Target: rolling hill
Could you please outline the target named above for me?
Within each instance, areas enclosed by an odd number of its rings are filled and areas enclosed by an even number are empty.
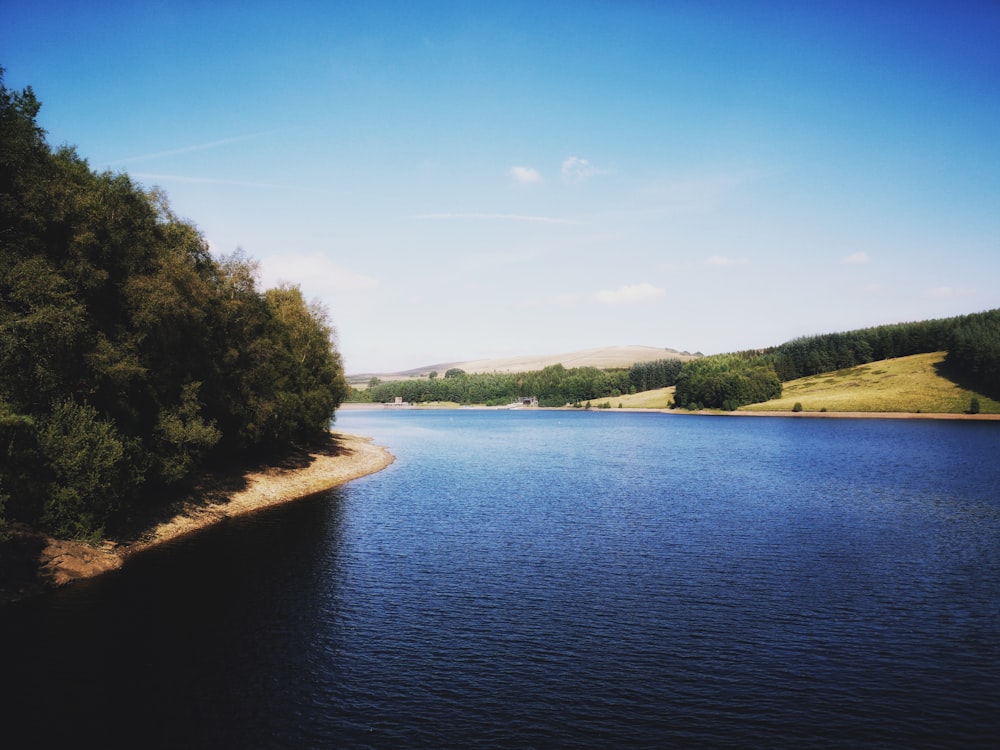
[[[566,368],[593,367],[602,369],[627,368],[636,363],[674,358],[684,361],[703,356],[699,353],[681,352],[673,349],[634,345],[636,346],[614,346],[547,355],[531,355],[439,363],[392,373],[363,373],[348,375],[348,381],[352,384],[365,384],[374,376],[384,381],[423,377],[432,372],[442,375],[450,369],[457,368],[469,373],[498,372],[526,372],[540,370],[550,365],[561,364]]]
[[[939,369],[945,357],[944,351],[877,361],[855,367],[785,382],[781,398],[741,407],[740,411],[791,411],[797,402],[804,412],[895,412],[960,414],[968,410],[972,399],[977,397],[982,414],[1000,414],[1000,403],[976,392],[964,388],[940,374]]]

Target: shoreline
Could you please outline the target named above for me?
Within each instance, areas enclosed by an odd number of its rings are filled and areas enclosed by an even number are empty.
[[[563,411],[605,413],[648,413],[676,415],[811,418],[877,419],[914,419],[980,421],[1000,421],[1000,414],[984,413],[974,414],[942,412],[885,412],[863,411],[803,411],[799,412],[774,410],[736,410],[732,411],[708,410],[690,411],[686,409],[632,407],[615,408],[601,408],[593,406],[589,409],[568,406],[552,407],[493,407],[482,405],[456,405],[435,403],[427,404],[412,404],[405,407],[387,407],[382,404],[352,402],[341,406],[354,411],[376,411],[489,410],[532,411]]]
[[[396,459],[386,448],[374,444],[371,438],[332,431],[333,450],[311,450],[303,464],[290,467],[274,466],[240,472],[233,490],[204,491],[196,487],[189,497],[176,505],[173,515],[149,526],[133,538],[108,539],[95,546],[86,542],[55,539],[23,527],[13,529],[24,547],[37,561],[29,561],[34,577],[9,585],[9,590],[0,589],[0,604],[16,601],[120,568],[128,559],[145,551],[226,520],[297,500],[381,471]]]

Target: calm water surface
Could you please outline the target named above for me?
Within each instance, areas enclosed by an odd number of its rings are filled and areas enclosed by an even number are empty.
[[[234,521],[137,559],[122,572],[0,611],[4,684],[15,695],[0,704],[3,725],[39,747],[58,739],[93,737],[106,747],[997,747],[1000,735],[1000,423],[740,418],[585,412],[343,412],[337,429],[373,436],[398,457],[390,469],[335,490],[252,518]]]

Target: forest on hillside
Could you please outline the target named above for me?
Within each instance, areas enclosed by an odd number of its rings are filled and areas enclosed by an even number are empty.
[[[740,373],[768,373],[781,382],[857,366],[875,361],[940,351],[947,351],[942,374],[960,384],[994,398],[1000,393],[1000,309],[943,319],[887,325],[845,332],[798,338],[772,348],[711,356],[693,362],[679,374],[674,404],[679,407],[728,409],[777,397],[781,391],[762,399],[763,391],[744,396],[739,379]]]
[[[306,301],[296,286],[258,290],[255,263],[238,252],[216,261],[195,226],[174,216],[163,193],[142,188],[124,174],[97,173],[70,147],[51,149],[36,120],[40,105],[30,87],[18,92],[5,88],[0,68],[0,522],[22,521],[60,536],[97,538],[109,526],[143,509],[211,461],[248,453],[266,455],[323,435],[348,388],[328,317],[323,307]]]
[[[675,385],[674,406],[678,408],[731,410],[780,397],[784,381],[849,368],[879,360],[940,351],[947,351],[943,374],[955,382],[996,399],[1000,394],[1000,309],[951,318],[898,324],[799,338],[772,348],[706,356],[684,362],[674,358],[634,364],[630,369],[564,368],[561,364],[525,373],[466,373],[453,369],[440,376],[383,382],[374,379],[365,390],[353,390],[350,397],[354,401],[387,402],[398,396],[413,404],[435,401],[498,405],[536,396],[541,406],[583,405],[592,401]]]
[[[410,403],[443,402],[471,404],[505,405],[525,397],[537,397],[540,406],[581,405],[596,398],[613,397],[673,385],[682,364],[680,359],[669,358],[634,364],[630,369],[601,369],[592,367],[566,368],[562,364],[551,365],[540,370],[517,373],[467,373],[457,368],[450,369],[441,377],[432,372],[431,377],[382,382],[375,378],[365,390],[353,390],[351,400],[378,403],[392,401],[397,396]]]

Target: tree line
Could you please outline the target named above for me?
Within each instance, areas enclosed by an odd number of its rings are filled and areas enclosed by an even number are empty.
[[[561,364],[551,365],[540,370],[515,373],[467,373],[457,368],[449,369],[441,379],[432,372],[431,377],[381,382],[376,377],[367,389],[352,391],[351,400],[377,403],[392,401],[397,396],[410,403],[443,402],[471,404],[503,405],[528,397],[536,397],[540,406],[559,407],[569,404],[581,405],[589,401],[674,385],[682,364],[681,359],[665,358],[660,360],[637,363],[628,369],[620,368],[607,370],[591,367],[567,368]]]
[[[584,402],[603,396],[620,395],[634,389],[630,382],[628,370],[604,370],[591,367],[569,368],[556,364],[537,371],[514,373],[469,373],[456,369],[449,370],[443,378],[433,377],[371,383],[366,390],[354,391],[352,398],[376,403],[392,401],[397,396],[410,403],[440,402],[498,405],[508,404],[525,397],[537,397],[540,406],[559,406]]]
[[[51,149],[36,119],[40,105],[29,86],[20,92],[7,89],[0,71],[0,522],[23,521],[62,536],[95,537],[211,461],[247,452],[266,454],[323,434],[348,389],[325,309],[306,300],[296,286],[258,290],[256,264],[239,252],[216,261],[196,227],[175,217],[161,191],[143,189],[124,174],[97,173],[70,147]]]
[[[875,361],[939,351],[946,351],[944,372],[949,378],[979,390],[993,398],[1000,393],[1000,309],[956,317],[873,327],[845,332],[801,337],[772,348],[709,356],[686,364],[676,382],[675,405],[682,407],[731,409],[781,396],[780,382],[858,366]]]
[[[534,372],[468,374],[451,369],[443,378],[423,378],[372,384],[367,391],[353,391],[353,399],[380,402],[400,397],[409,402],[447,401],[465,404],[505,404],[526,396],[537,396],[541,406],[562,406],[676,385],[673,404],[677,408],[729,410],[781,397],[783,381],[854,367],[874,361],[946,350],[945,374],[992,397],[1000,396],[1000,309],[951,318],[887,325],[844,332],[797,338],[775,347],[699,357],[685,362],[672,358],[634,364],[629,370],[567,369],[559,364]]]

